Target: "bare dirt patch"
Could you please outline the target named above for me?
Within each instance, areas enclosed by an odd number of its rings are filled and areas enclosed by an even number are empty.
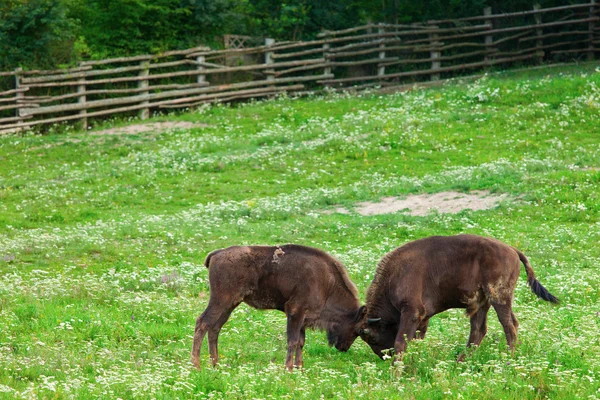
[[[101,130],[99,131],[89,132],[90,135],[130,135],[148,132],[159,131],[171,129],[187,129],[199,127],[204,127],[209,126],[205,124],[186,121],[166,121],[164,122],[157,122],[131,125]]]
[[[466,209],[470,209],[475,211],[493,208],[501,201],[509,197],[507,194],[492,194],[488,191],[475,191],[468,193],[462,193],[449,191],[431,194],[410,195],[403,199],[392,197],[383,198],[380,202],[366,202],[358,203],[354,210],[361,215],[373,215],[391,213],[405,210],[409,215],[418,216],[424,216],[433,211],[440,213],[457,213]],[[335,212],[340,212],[338,208]]]

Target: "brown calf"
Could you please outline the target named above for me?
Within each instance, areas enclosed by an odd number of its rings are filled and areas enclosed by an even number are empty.
[[[534,293],[543,300],[559,303],[537,280],[527,258],[518,250],[495,239],[471,235],[435,236],[411,242],[388,253],[380,262],[367,295],[367,319],[360,332],[361,336],[378,356],[383,357],[382,350],[394,348],[397,359],[400,359],[407,346],[407,339],[424,338],[430,317],[451,308],[466,308],[466,314],[470,317],[471,329],[467,345],[479,345],[487,332],[487,314],[490,307],[494,307],[504,330],[508,346],[514,348],[517,336],[518,322],[512,310],[513,293],[519,274],[521,261],[525,266],[528,283]]]
[[[354,341],[366,315],[365,308],[360,306],[356,288],[349,278],[343,264],[328,254],[318,249],[297,245],[289,244],[282,246],[236,246],[214,251],[207,256],[205,264],[209,271],[210,297],[207,309],[197,318],[192,353],[192,363],[200,368],[200,351],[204,335],[208,332],[209,348],[213,366],[218,362],[218,334],[233,310],[243,301],[256,309],[277,309],[285,312],[287,316],[287,333],[288,349],[285,365],[288,369],[302,366],[302,350],[305,339],[305,328],[326,329],[329,343],[341,351],[347,351]]]

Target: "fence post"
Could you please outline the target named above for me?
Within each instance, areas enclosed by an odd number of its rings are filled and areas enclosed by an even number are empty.
[[[379,54],[379,59],[383,60],[386,56],[385,49],[385,45],[386,44],[382,43],[379,46],[380,51]],[[385,74],[385,66],[380,64],[378,66],[378,76],[383,77]],[[383,34],[384,33],[385,29],[382,23],[380,23],[378,28],[378,32],[379,34]],[[384,36],[382,35],[379,40],[384,40]]]
[[[23,69],[19,67],[15,69],[15,89],[21,89],[22,87],[20,79],[21,79],[19,74]],[[16,91],[16,101],[17,105],[22,104],[24,93],[20,91]],[[16,116],[19,117],[23,116],[23,113],[21,107],[20,107],[16,109]],[[21,124],[23,123],[23,119],[19,119],[17,124]]]
[[[543,40],[541,37],[543,34],[543,29],[538,27],[536,30],[536,38],[537,36],[536,45],[536,54],[537,52],[536,63],[541,64],[543,60],[543,55],[542,50],[543,44]],[[534,14],[536,25],[542,24],[542,17],[540,13]],[[533,6],[534,11],[539,11],[542,7],[537,3]]]
[[[587,56],[587,60],[590,61],[594,60],[595,56],[594,43],[594,37],[595,23],[594,21],[590,21],[588,25],[589,33],[589,46]],[[596,0],[590,0],[591,6],[590,5],[589,16],[590,18],[594,17]]]
[[[265,64],[273,64],[274,62],[272,57],[273,53],[273,52],[269,50],[270,51],[265,51]],[[275,79],[274,73],[274,69],[269,69],[264,71],[267,75],[267,81],[271,81]],[[269,47],[274,45],[273,44],[275,43],[275,39],[271,38],[266,38],[265,41],[265,45]]]
[[[198,63],[197,68],[199,72],[202,72],[205,68],[203,64],[201,64],[205,62],[205,57],[206,56],[202,55],[196,57],[196,62]],[[206,82],[206,75],[201,73],[197,76],[197,83],[202,83]]]
[[[86,93],[86,86],[85,84],[86,80],[85,76],[79,79],[79,84],[77,87],[77,91],[80,95],[78,98],[78,103],[83,105],[87,101],[85,93]],[[82,109],[79,113],[82,117],[80,121],[81,129],[85,131],[88,128],[87,109]]]
[[[493,43],[493,36],[490,34],[485,36],[484,40],[486,53],[484,57],[484,62],[488,65],[487,63],[489,63],[493,57],[491,57],[489,52]],[[486,7],[483,11],[484,16],[491,16],[492,14],[492,8],[490,7]],[[493,30],[493,21],[490,19],[485,19],[483,23],[488,24],[491,26],[488,30]]]
[[[441,58],[441,51],[438,50],[439,45],[438,38],[438,33],[430,33],[429,36],[431,49],[430,53],[430,57],[432,61],[431,68],[434,71],[441,68],[441,61],[437,59]],[[431,78],[432,81],[436,81],[440,79],[440,74],[432,71]],[[438,29],[438,26],[432,24],[431,29]]]
[[[326,41],[328,40],[328,36],[324,36],[325,42],[322,47],[323,51],[323,58],[325,63],[329,65],[329,55],[330,43]],[[331,67],[327,65],[324,69],[324,74],[327,75],[331,74]]]
[[[149,67],[150,61],[143,61],[139,64],[142,68],[138,75],[141,77],[149,77]],[[148,119],[150,116],[150,112],[149,108],[142,108],[139,112],[139,118],[142,120]],[[138,84],[138,88],[145,89],[149,87],[149,81],[146,79],[140,80]],[[142,96],[148,95],[150,91],[141,91],[140,94]],[[144,106],[150,102],[146,100],[139,103]]]

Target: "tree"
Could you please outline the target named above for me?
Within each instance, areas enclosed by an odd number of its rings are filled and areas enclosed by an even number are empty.
[[[67,11],[61,0],[4,0],[0,8],[0,69],[11,69],[18,66],[47,68],[63,63],[68,63],[73,57],[72,51],[76,27],[76,22],[67,17]]]

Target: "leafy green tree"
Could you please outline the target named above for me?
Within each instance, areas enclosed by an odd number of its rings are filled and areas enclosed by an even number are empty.
[[[0,6],[0,69],[4,70],[14,68],[18,66],[46,68],[69,62],[73,59],[73,43],[75,39],[74,33],[77,27],[75,22],[67,16],[67,10],[61,0],[3,0]]]

